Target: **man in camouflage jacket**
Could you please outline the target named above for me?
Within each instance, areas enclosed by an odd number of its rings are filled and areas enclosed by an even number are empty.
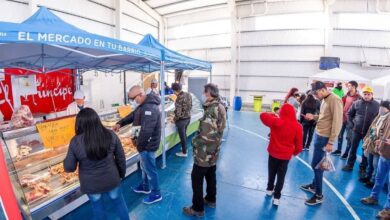
[[[192,143],[193,147],[194,164],[191,176],[193,192],[193,206],[183,208],[183,212],[187,215],[200,217],[204,216],[204,204],[205,204],[214,209],[216,205],[216,165],[220,150],[221,142],[226,122],[226,111],[219,99],[219,89],[213,84],[206,84],[204,90],[204,96],[205,102],[203,106],[204,108],[204,116],[200,119],[200,123],[198,133],[193,139]],[[205,198],[203,198],[203,180],[206,179],[207,187],[207,194]]]

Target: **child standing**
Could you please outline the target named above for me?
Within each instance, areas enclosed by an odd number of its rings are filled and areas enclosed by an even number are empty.
[[[285,104],[281,107],[279,117],[275,117],[274,113],[260,113],[260,119],[263,124],[271,129],[270,141],[268,148],[269,155],[268,168],[268,174],[267,195],[272,196],[274,193],[273,205],[279,205],[280,203],[281,193],[284,183],[285,176],[287,171],[289,161],[293,155],[298,155],[302,150],[302,132],[302,127],[296,119],[295,111],[293,106],[289,104]],[[275,186],[275,179],[277,176],[277,181]]]

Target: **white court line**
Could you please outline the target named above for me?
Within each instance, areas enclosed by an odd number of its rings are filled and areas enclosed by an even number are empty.
[[[355,220],[360,220],[360,218],[357,214],[352,207],[341,194],[326,178],[323,178],[323,180],[329,187],[336,195],[345,206],[348,210],[352,216]],[[251,134],[260,138],[266,141],[269,141],[269,139],[262,136],[256,133],[242,128],[232,124],[230,126],[237,129],[241,130],[247,133]],[[311,170],[312,170],[312,168],[308,163],[298,156],[294,157],[297,159],[307,167]]]

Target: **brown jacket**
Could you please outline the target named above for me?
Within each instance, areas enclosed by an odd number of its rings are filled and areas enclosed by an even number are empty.
[[[375,141],[383,139],[386,130],[385,128],[389,126],[390,122],[390,114],[388,114],[384,120],[383,124],[382,124],[381,128],[377,128],[376,125],[380,117],[378,114],[372,123],[366,135],[363,140],[363,149],[369,153],[378,155],[377,149],[376,148]],[[376,134],[376,129],[380,129],[379,131],[379,135]],[[372,132],[375,132],[375,134],[372,134]]]
[[[390,159],[390,145],[385,145],[382,140],[377,148],[378,151],[381,156],[387,159]],[[390,121],[389,123],[390,117],[388,117],[387,121],[386,125],[387,124],[384,128],[384,134],[382,138],[380,139],[390,139]]]
[[[331,93],[331,94],[326,97],[322,101],[320,111],[318,118],[316,129],[317,134],[323,137],[328,137],[329,139],[328,143],[332,145],[337,138],[340,132],[342,126],[343,120],[343,104],[340,98],[335,95]]]

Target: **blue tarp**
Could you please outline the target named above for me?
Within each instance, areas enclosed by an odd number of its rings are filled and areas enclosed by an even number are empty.
[[[164,52],[165,60],[164,58],[165,65],[165,69],[168,70],[180,69],[187,70],[194,70],[211,71],[211,64],[205,61],[200,60],[196,59],[186,56],[174,51],[167,48],[156,40],[152,35],[148,34],[137,44],[139,45],[149,47],[154,49],[163,50]]]
[[[48,72],[60,69],[66,68],[86,70],[93,69],[104,71],[112,71],[133,70],[143,72],[152,72],[160,70],[161,52],[160,50],[89,33],[65,22],[57,16],[44,7],[41,7],[35,14],[20,24],[5,22],[0,22],[0,68],[19,68],[26,69],[38,72]]]

